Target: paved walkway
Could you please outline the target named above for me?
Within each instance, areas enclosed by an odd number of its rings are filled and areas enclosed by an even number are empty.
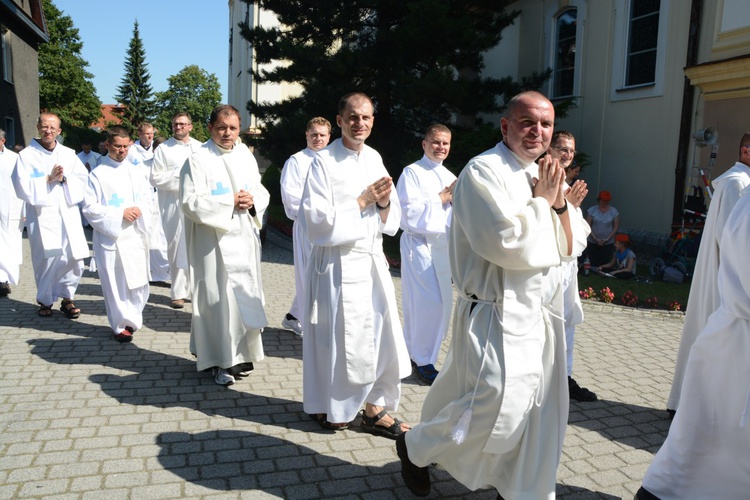
[[[216,385],[207,373],[197,373],[189,351],[190,306],[179,311],[169,308],[169,289],[155,285],[145,312],[145,326],[130,345],[112,340],[96,275],[86,272],[75,300],[85,313],[77,320],[66,319],[57,309],[50,319],[36,316],[35,290],[26,241],[26,262],[21,283],[8,298],[0,299],[0,498],[108,499],[205,498],[414,499],[402,483],[393,441],[361,432],[356,425],[346,432],[324,432],[302,412],[302,342],[279,325],[291,302],[294,288],[290,239],[271,230],[263,251],[263,277],[270,325],[263,334],[267,360],[256,364],[255,373],[227,389]],[[598,393],[601,399],[593,403],[573,403],[558,478],[557,496],[567,499],[632,498],[653,455],[665,438],[669,423],[663,410],[670,384],[682,320],[681,316],[633,311],[601,305],[586,305],[586,322],[577,332],[575,374],[580,383]],[[443,472],[432,470],[433,498],[496,499],[493,491],[470,492]],[[416,424],[427,387],[412,376],[404,381],[402,404],[397,416]],[[400,294],[400,278],[393,278]]]

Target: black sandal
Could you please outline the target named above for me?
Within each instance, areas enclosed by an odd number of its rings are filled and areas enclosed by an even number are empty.
[[[393,418],[394,423],[387,427],[375,424],[389,414],[385,408],[379,413],[372,417],[367,416],[364,409],[361,413],[362,419],[361,428],[365,431],[371,434],[393,439],[395,440],[399,435],[405,432],[401,428],[402,423],[398,418]]]
[[[40,307],[38,311],[38,315],[42,317],[51,317],[52,315],[52,306],[39,303]]]
[[[79,317],[81,312],[76,306],[72,299],[63,299],[61,303],[60,309],[67,318],[75,319]]]
[[[335,424],[328,421],[326,414],[309,414],[310,417],[316,422],[325,430],[329,430],[336,431],[348,429],[350,423]]]

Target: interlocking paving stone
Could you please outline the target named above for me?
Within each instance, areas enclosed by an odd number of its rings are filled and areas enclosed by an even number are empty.
[[[181,311],[169,308],[169,287],[153,286],[144,315],[145,324],[129,345],[115,342],[108,327],[97,275],[86,270],[75,301],[84,312],[78,320],[66,319],[56,307],[52,318],[37,317],[28,243],[24,240],[25,261],[20,283],[9,297],[0,299],[0,498],[153,499],[182,498],[227,499],[414,499],[402,482],[393,441],[361,432],[357,418],[349,431],[325,432],[302,411],[302,340],[280,327],[294,294],[291,240],[272,228],[263,251],[262,272],[269,324],[262,335],[266,357],[250,376],[227,388],[216,386],[208,373],[197,373],[189,347],[191,303]],[[586,321],[577,328],[574,365],[575,380],[597,393],[600,401],[589,403],[571,402],[568,430],[558,473],[557,496],[566,499],[631,499],[668,430],[669,421],[664,410],[681,331],[682,315],[637,310],[585,301]],[[428,387],[412,375],[403,381],[400,407],[395,416],[409,423],[417,423]],[[496,499],[493,490],[469,491],[443,471],[432,468],[433,498]],[[394,269],[394,280],[400,305],[400,276]],[[442,364],[450,339],[446,340],[437,366]]]

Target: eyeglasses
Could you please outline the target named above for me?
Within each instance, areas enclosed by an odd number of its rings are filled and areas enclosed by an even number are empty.
[[[193,124],[190,123],[180,122],[176,122],[171,125],[174,127],[186,127]]]
[[[567,154],[573,156],[576,154],[576,151],[572,149],[558,146],[553,146],[553,148],[563,154]]]

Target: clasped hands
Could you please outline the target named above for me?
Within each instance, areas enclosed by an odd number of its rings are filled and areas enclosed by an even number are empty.
[[[587,184],[582,180],[577,180],[569,190],[565,193],[565,169],[559,165],[559,160],[548,155],[538,160],[538,178],[534,178],[532,191],[534,197],[542,197],[549,203],[550,207],[559,209],[565,205],[566,201],[576,208],[578,208],[588,193]]]
[[[388,206],[392,185],[392,177],[384,176],[368,186],[362,194],[357,199],[361,211],[376,202],[380,208],[384,208]]]
[[[450,185],[445,187],[439,194],[440,198],[442,204],[452,203],[452,196],[455,185],[458,180],[454,180]]]
[[[47,183],[58,182],[62,182],[64,177],[63,166],[56,164],[52,169],[51,173],[47,177]]]
[[[130,207],[126,208],[123,212],[123,219],[124,219],[130,222],[133,222],[139,218],[142,214],[141,210],[137,207],[133,206],[135,207]]]
[[[235,208],[238,210],[249,210],[254,206],[254,202],[253,195],[245,190],[241,189],[239,192],[235,193],[234,199],[235,203]]]

